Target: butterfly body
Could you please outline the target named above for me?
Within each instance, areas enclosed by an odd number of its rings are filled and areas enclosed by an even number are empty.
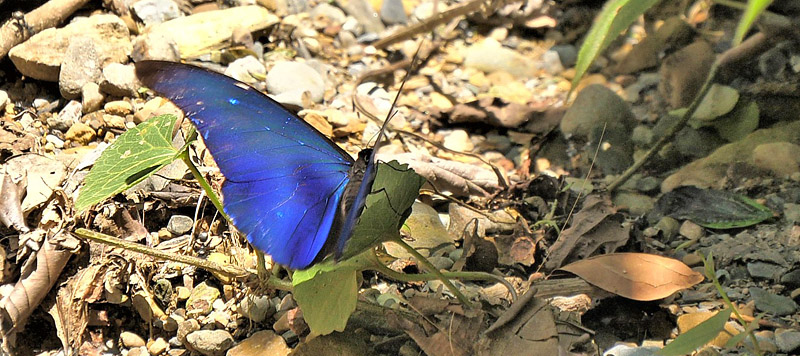
[[[157,61],[136,62],[136,73],[144,85],[172,101],[181,109],[197,128],[225,178],[222,188],[224,210],[237,228],[245,234],[254,246],[271,255],[274,261],[295,269],[303,269],[331,252],[340,256],[369,194],[375,175],[374,155],[370,151],[360,154],[358,161],[307,123],[264,94],[245,84],[218,73],[185,64]]]

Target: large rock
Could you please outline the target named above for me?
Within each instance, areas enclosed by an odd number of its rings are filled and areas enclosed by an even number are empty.
[[[165,38],[172,37],[177,45],[180,53],[181,58],[187,58],[196,57],[214,50],[221,49],[229,46],[234,30],[243,28],[251,32],[261,30],[279,23],[279,18],[261,6],[243,6],[228,9],[203,12],[171,20],[151,27],[146,33],[155,38],[160,36]]]
[[[636,124],[635,118],[628,104],[614,92],[600,84],[591,84],[579,92],[574,102],[566,112],[560,123],[560,129],[565,136],[574,136],[586,138],[593,134],[598,128],[618,128],[630,132]]]
[[[54,82],[59,81],[59,75],[62,63],[67,55],[71,39],[80,36],[85,36],[92,40],[100,62],[104,66],[110,63],[125,63],[128,59],[128,55],[132,49],[129,30],[123,21],[117,16],[104,14],[79,19],[62,28],[55,28],[47,29],[33,36],[28,40],[12,48],[8,54],[17,69],[26,76],[36,79]]]

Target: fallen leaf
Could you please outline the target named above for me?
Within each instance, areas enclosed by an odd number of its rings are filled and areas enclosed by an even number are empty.
[[[678,260],[656,255],[640,253],[613,253],[584,259],[560,268],[578,276],[591,284],[610,292],[626,298],[641,301],[650,301],[664,298],[680,290],[689,288],[704,280],[703,275],[694,271]]]
[[[10,159],[6,162],[7,172],[13,174],[17,174],[22,175],[27,183],[25,190],[26,194],[21,204],[22,211],[26,214],[45,203],[51,196],[54,190],[59,187],[66,175],[66,168],[62,163],[56,160],[36,154],[25,154]]]
[[[536,290],[530,290],[501,315],[495,323],[485,332],[485,336],[480,340],[478,354],[483,356],[506,355],[520,355],[531,356],[558,355],[559,336],[552,311],[544,300],[535,298]]]
[[[582,260],[598,252],[609,253],[614,251],[619,247],[625,245],[629,239],[630,225],[623,223],[623,216],[616,214],[616,210],[606,196],[590,195],[586,198],[580,211],[574,216],[572,225],[561,233],[557,240],[548,250],[549,255],[544,268],[550,271],[557,269],[566,262]]]
[[[406,164],[442,192],[449,192],[459,197],[470,196],[479,196],[486,197],[500,189],[497,176],[490,168],[442,159],[419,153],[405,153],[394,155],[382,155],[378,158],[384,161],[396,160],[401,163]]]
[[[25,233],[31,230],[26,225],[21,206],[21,202],[19,189],[12,179],[10,175],[5,173],[2,169],[6,167],[0,167],[0,223],[12,229]]]

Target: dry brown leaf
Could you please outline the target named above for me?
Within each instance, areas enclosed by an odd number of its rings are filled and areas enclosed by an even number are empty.
[[[535,298],[536,290],[530,290],[516,302],[486,331],[485,336],[480,341],[477,354],[482,356],[509,355],[534,356],[543,355],[558,355],[558,335],[553,314],[547,303],[542,299]]]
[[[612,253],[578,261],[563,267],[561,269],[575,274],[593,285],[626,298],[641,301],[651,301],[667,297],[677,291],[691,287],[704,280],[703,275],[693,270],[678,260],[656,255],[640,253]]]
[[[25,214],[42,205],[50,198],[54,190],[60,186],[66,175],[66,168],[60,161],[36,154],[24,154],[8,160],[6,164],[7,172],[12,175],[12,179],[17,180],[13,175],[18,175],[24,178],[27,183],[25,197],[22,202],[22,209]]]
[[[29,269],[23,269],[19,280],[10,293],[0,301],[0,329],[5,339],[13,344],[17,331],[21,330],[31,313],[43,300],[52,286],[57,280],[72,253],[66,250],[61,249],[55,243],[51,242],[52,238],[48,238],[36,255],[36,264]]]
[[[500,189],[497,176],[490,168],[442,159],[419,153],[405,153],[393,155],[382,155],[378,158],[384,161],[396,160],[401,163],[406,164],[439,190],[445,192],[450,192],[459,197],[478,196],[485,197]]]
[[[625,245],[629,238],[630,225],[622,223],[623,217],[616,214],[616,210],[606,196],[590,195],[586,197],[580,211],[574,215],[572,225],[561,233],[556,242],[550,247],[548,257],[544,268],[549,271],[555,270],[567,262],[572,261],[582,260],[596,253],[609,253],[614,251],[619,247]]]
[[[0,167],[0,222],[5,226],[24,233],[30,231],[26,225],[21,206],[21,202],[19,188],[12,179],[11,175],[5,173],[5,166]]]

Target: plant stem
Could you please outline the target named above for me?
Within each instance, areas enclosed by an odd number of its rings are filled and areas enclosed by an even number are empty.
[[[188,149],[184,149],[179,155],[179,156],[185,163],[188,167],[190,171],[197,180],[200,185],[206,193],[206,194],[212,203],[218,210],[223,217],[229,222],[231,222],[230,218],[225,212],[222,204],[218,197],[215,193],[212,188],[208,182],[194,164],[190,158]]]
[[[469,300],[453,285],[451,281],[447,278],[437,269],[423,256],[417,251],[409,245],[398,235],[390,240],[391,241],[397,243],[409,253],[427,270],[432,274],[435,275],[462,304],[468,307],[473,307]]]
[[[376,264],[375,270],[395,280],[403,282],[412,282],[436,280],[440,279],[440,275],[449,279],[454,279],[474,281],[478,280],[485,281],[491,281],[503,284],[508,290],[511,296],[512,301],[516,301],[518,297],[517,293],[513,286],[506,280],[499,276],[484,272],[441,272],[439,275],[431,273],[408,274],[397,272],[381,264]]]
[[[97,232],[82,228],[79,228],[72,233],[76,236],[131,251],[140,253],[157,258],[186,264],[202,268],[211,272],[232,278],[246,278],[252,275],[251,272],[239,266],[228,264],[218,264],[197,257],[167,253],[159,250]],[[265,282],[267,286],[276,289],[289,291],[293,290],[291,284],[276,278],[271,278]]]
[[[645,154],[608,186],[608,191],[612,192],[618,188],[624,183],[668,143],[672,141],[677,133],[683,128],[694,114],[705,96],[711,87],[716,76],[719,66],[719,58],[712,65],[703,85],[691,104],[683,115]]]
[[[703,255],[703,261],[708,269],[710,264],[710,269],[714,273],[708,273],[707,277],[711,278],[713,284],[722,298],[724,302],[732,311],[736,317],[738,323],[746,330],[748,330],[748,326],[744,319],[740,314],[737,307],[733,304],[719,282],[713,264],[713,260],[707,259]],[[754,353],[757,355],[762,355],[758,342],[755,336],[752,332],[748,333],[754,348]]]

